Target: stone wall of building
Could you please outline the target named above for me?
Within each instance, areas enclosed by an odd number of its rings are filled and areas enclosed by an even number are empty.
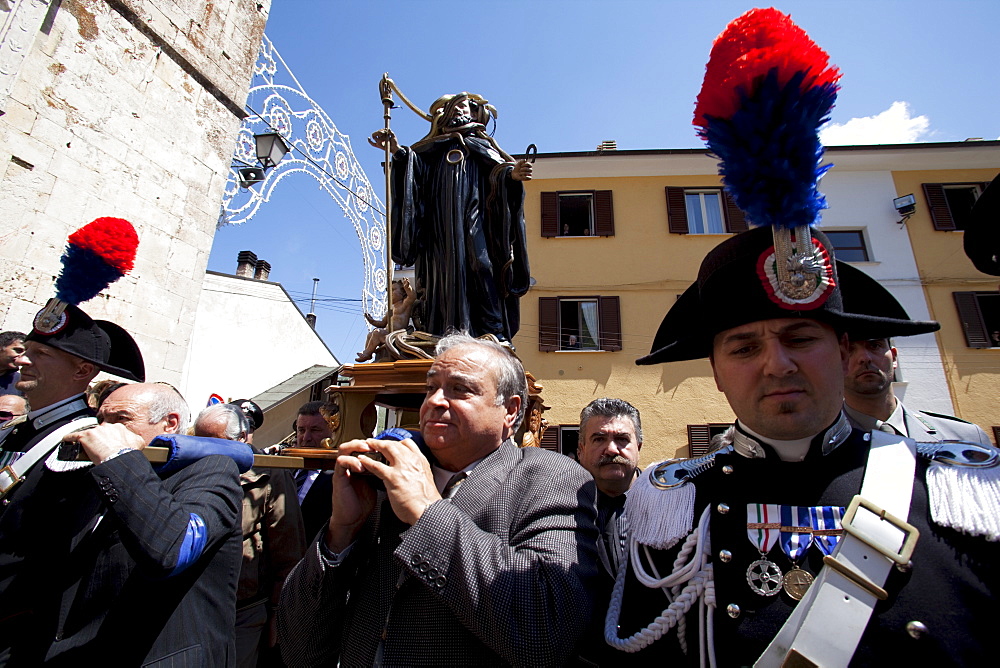
[[[51,295],[68,234],[99,216],[118,216],[133,222],[141,242],[134,271],[82,307],[91,315],[113,320],[132,332],[143,351],[150,380],[180,381],[234,144],[271,0],[16,0],[0,17],[7,30],[0,32],[0,64],[12,63],[0,77],[0,246],[0,328],[29,330],[33,315]]]

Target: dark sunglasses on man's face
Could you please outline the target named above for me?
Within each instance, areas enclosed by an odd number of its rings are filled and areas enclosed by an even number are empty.
[[[0,424],[7,421],[24,414],[20,413],[15,414],[9,411],[0,410]]]

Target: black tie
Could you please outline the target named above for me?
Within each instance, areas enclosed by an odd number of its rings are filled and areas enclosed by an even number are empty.
[[[468,472],[462,471],[452,476],[447,483],[442,491],[442,498],[447,499],[451,498],[456,493],[457,489],[464,479],[468,477]]]

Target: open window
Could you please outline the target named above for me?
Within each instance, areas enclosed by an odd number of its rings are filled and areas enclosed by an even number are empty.
[[[541,226],[543,237],[569,237],[614,236],[615,232],[614,223],[612,190],[588,190],[584,191],[541,192],[542,207]]]
[[[566,455],[578,461],[578,449],[579,429],[579,425],[559,425],[557,426],[551,426],[546,429],[541,440],[541,448]]]
[[[969,216],[976,201],[988,184],[984,182],[968,182],[964,183],[924,183],[922,186],[935,230],[945,231],[964,230]]]
[[[713,438],[722,434],[733,425],[730,423],[707,423],[709,424],[687,425],[688,439],[689,457],[699,457],[707,453]]]
[[[539,351],[620,351],[622,347],[621,324],[619,296],[599,297],[539,297]]]

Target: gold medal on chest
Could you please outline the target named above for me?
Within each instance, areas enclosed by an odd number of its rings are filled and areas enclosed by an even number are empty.
[[[802,599],[814,579],[810,573],[794,565],[792,569],[787,572],[782,579],[782,588],[788,596],[797,601]]]

